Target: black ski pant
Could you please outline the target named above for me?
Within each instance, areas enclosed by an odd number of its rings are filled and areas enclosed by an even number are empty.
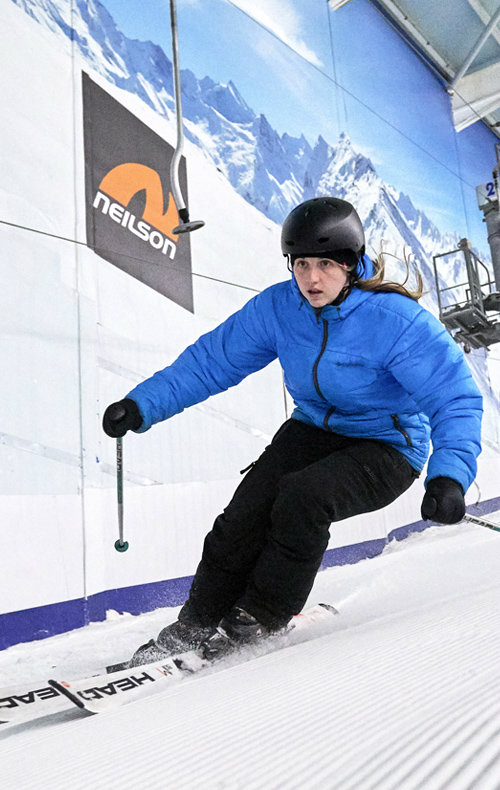
[[[279,628],[302,609],[310,592],[329,540],[329,530],[332,523],[349,517],[383,508],[402,494],[418,476],[404,456],[393,447],[380,441],[344,437],[290,418],[279,430],[268,447],[247,473],[224,512],[218,516],[204,543],[203,553],[192,584],[189,597],[180,614],[180,620],[193,620],[204,625],[215,625],[236,603],[270,628]]]

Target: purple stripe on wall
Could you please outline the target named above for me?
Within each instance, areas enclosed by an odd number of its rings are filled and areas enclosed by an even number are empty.
[[[360,560],[374,557],[382,552],[387,541],[383,538],[372,540],[361,543],[328,550],[324,554],[322,563],[320,569],[321,570],[331,567],[358,563]]]
[[[0,616],[0,650],[14,644],[42,639],[86,625],[88,621],[86,614],[86,601],[82,598],[9,613]]]

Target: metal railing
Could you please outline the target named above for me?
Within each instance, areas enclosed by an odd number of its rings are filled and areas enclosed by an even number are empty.
[[[500,325],[497,321],[500,308],[500,295],[495,290],[495,283],[488,268],[473,251],[469,239],[462,239],[456,249],[433,256],[434,271],[440,319],[457,342],[463,342],[466,352],[473,348],[483,348],[500,341]],[[468,280],[450,286],[440,287],[440,279],[438,271],[438,260],[462,253],[459,260],[464,261]],[[453,291],[455,296],[450,298]],[[494,311],[494,315],[487,315]]]

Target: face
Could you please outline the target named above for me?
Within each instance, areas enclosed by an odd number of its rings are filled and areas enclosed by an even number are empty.
[[[334,301],[348,281],[348,272],[345,266],[331,259],[318,257],[300,257],[294,262],[293,271],[300,291],[313,307],[322,307]]]

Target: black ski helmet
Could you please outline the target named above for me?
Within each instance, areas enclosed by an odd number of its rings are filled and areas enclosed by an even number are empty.
[[[359,216],[351,203],[334,197],[321,197],[308,200],[300,204],[287,216],[282,227],[281,246],[283,255],[299,256],[316,256],[336,250],[351,250],[359,259],[365,252],[365,240],[364,231]]]

